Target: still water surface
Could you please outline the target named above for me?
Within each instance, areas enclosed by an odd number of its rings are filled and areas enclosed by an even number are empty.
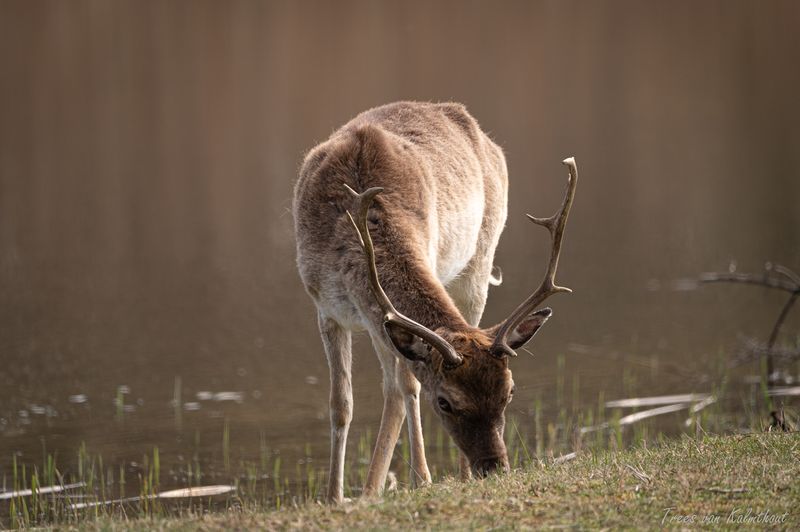
[[[518,389],[510,410],[526,435],[533,430],[533,403],[541,399],[545,421],[556,419],[559,395],[578,409],[596,407],[600,398],[712,391],[712,368],[737,350],[739,334],[765,339],[785,297],[751,287],[695,285],[698,273],[711,270],[759,271],[768,259],[800,269],[800,109],[797,104],[800,74],[787,56],[800,48],[790,23],[799,13],[787,3],[714,10],[711,3],[656,12],[639,3],[606,6],[518,2],[496,11],[487,4],[460,4],[457,17],[443,4],[303,3],[152,5],[101,2],[74,9],[68,4],[4,3],[0,20],[0,108],[0,475],[7,475],[13,454],[30,463],[53,451],[67,470],[82,442],[109,463],[135,464],[157,445],[165,464],[180,464],[196,451],[210,470],[221,469],[225,426],[229,429],[231,460],[256,460],[263,450],[326,467],[328,448],[327,368],[316,328],[314,309],[296,275],[290,197],[302,153],[362,109],[397,99],[462,100],[507,153],[511,183],[509,222],[496,257],[506,282],[491,291],[484,323],[497,322],[538,284],[547,256],[548,235],[524,220],[524,212],[548,216],[559,203],[566,174],[559,160],[576,155],[581,177],[558,276],[575,294],[553,297],[554,318],[512,365]],[[364,337],[355,342],[353,447],[379,421],[381,397],[378,363]],[[784,342],[796,342],[800,311],[787,321]],[[337,32],[337,26],[371,28],[366,32]],[[680,426],[677,415],[664,428]]]

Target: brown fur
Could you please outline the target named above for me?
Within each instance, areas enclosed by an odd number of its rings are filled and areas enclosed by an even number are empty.
[[[394,370],[398,351],[393,351],[382,328],[382,313],[368,287],[365,257],[346,214],[353,201],[343,185],[360,192],[372,187],[384,187],[368,214],[369,230],[373,240],[380,283],[398,311],[442,335],[462,356],[465,363],[453,370],[444,369],[440,355],[434,351],[426,362],[401,361],[421,384],[445,426],[478,474],[508,465],[503,439],[504,413],[514,384],[506,360],[489,355],[494,330],[477,328],[485,303],[494,250],[506,218],[507,176],[503,152],[485,135],[463,105],[399,102],[362,113],[308,153],[301,169],[294,201],[299,270],[305,286],[319,308],[320,315],[347,330],[367,329],[380,356],[385,344],[394,355],[390,361],[383,357],[385,395],[390,402]],[[379,441],[390,445],[396,426],[385,421],[392,404],[386,402]],[[418,385],[399,385],[412,406]],[[379,491],[383,481],[379,470],[374,477],[378,487],[368,485],[364,491]],[[444,412],[438,403],[445,398],[456,413]],[[332,410],[337,396],[347,391],[332,388]],[[331,499],[339,499],[332,479]],[[377,447],[370,473],[380,457]],[[403,353],[403,346],[393,337],[396,348]],[[472,256],[464,257],[464,249],[472,250]],[[328,350],[329,361],[338,353]],[[475,242],[465,242],[467,232]],[[385,422],[387,436],[381,440]]]

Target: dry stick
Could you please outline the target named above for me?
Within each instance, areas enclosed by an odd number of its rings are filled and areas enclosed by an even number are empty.
[[[749,274],[743,273],[723,273],[710,272],[701,274],[699,280],[704,283],[723,282],[727,282],[749,284],[753,284],[769,288],[779,289],[793,293],[800,291],[800,283],[768,277],[766,273],[762,275]]]
[[[800,289],[798,291],[792,294],[780,313],[770,336],[767,347],[767,350],[771,352],[777,339],[780,330],[790,310],[800,295]]]
[[[705,273],[700,276],[700,281],[705,283],[714,282],[728,282],[750,284],[787,291],[792,294],[782,309],[772,329],[766,350],[767,374],[768,383],[770,383],[774,372],[774,364],[773,349],[781,328],[789,312],[800,295],[800,277],[790,269],[781,265],[775,265],[771,269],[786,278],[789,281],[768,276],[769,270],[765,271],[763,275],[759,276],[753,274],[739,273]]]

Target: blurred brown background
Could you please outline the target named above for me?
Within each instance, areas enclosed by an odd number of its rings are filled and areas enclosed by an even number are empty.
[[[559,160],[574,154],[582,176],[559,275],[576,293],[551,301],[556,315],[532,348],[538,358],[520,357],[513,364],[522,393],[549,393],[556,353],[562,353],[588,394],[617,388],[622,360],[646,360],[654,392],[684,392],[685,371],[702,371],[704,357],[733,347],[739,332],[765,337],[783,299],[778,295],[744,287],[695,287],[688,280],[707,270],[726,270],[733,260],[741,271],[759,271],[767,259],[800,268],[800,4],[792,1],[232,2],[5,1],[0,4],[0,425],[12,447],[39,446],[36,433],[67,449],[79,440],[120,440],[106,431],[118,385],[130,386],[130,403],[142,412],[125,443],[172,438],[170,400],[176,375],[188,401],[200,390],[241,390],[244,403],[225,413],[242,427],[268,427],[272,436],[326,435],[327,370],[316,330],[314,312],[295,272],[291,191],[303,153],[363,109],[401,99],[463,102],[506,152],[511,176],[510,218],[496,258],[507,281],[491,292],[486,322],[498,320],[538,283],[546,259],[547,235],[524,221],[523,213],[551,214],[560,200],[565,174]],[[362,340],[356,365],[356,422],[374,424],[380,390],[376,360]],[[184,423],[218,425],[218,414],[200,409]],[[40,420],[32,406],[49,405],[57,414]],[[67,402],[75,394],[87,394],[88,402]],[[798,331],[796,315],[786,329]]]

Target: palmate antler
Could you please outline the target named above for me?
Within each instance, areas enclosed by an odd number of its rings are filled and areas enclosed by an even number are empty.
[[[508,335],[548,297],[559,292],[571,292],[571,289],[556,285],[555,278],[566,223],[574,197],[577,183],[577,168],[574,158],[570,157],[562,161],[569,169],[568,182],[564,200],[562,205],[558,212],[549,218],[538,218],[528,214],[528,218],[536,224],[546,227],[550,232],[552,243],[548,267],[541,285],[505,320],[499,328],[490,350],[493,355],[499,358],[505,356],[516,356],[515,352],[507,343]]]
[[[444,359],[445,365],[452,368],[461,364],[464,360],[447,341],[433,331],[397,311],[382,288],[379,281],[373,243],[367,225],[367,217],[369,208],[376,196],[383,191],[383,188],[375,187],[369,189],[360,194],[345,184],[346,188],[354,198],[355,219],[348,210],[347,214],[359,237],[359,242],[366,256],[368,268],[368,276],[371,290],[379,306],[383,312],[383,323],[385,328],[387,324],[392,324],[418,337],[441,353]]]

